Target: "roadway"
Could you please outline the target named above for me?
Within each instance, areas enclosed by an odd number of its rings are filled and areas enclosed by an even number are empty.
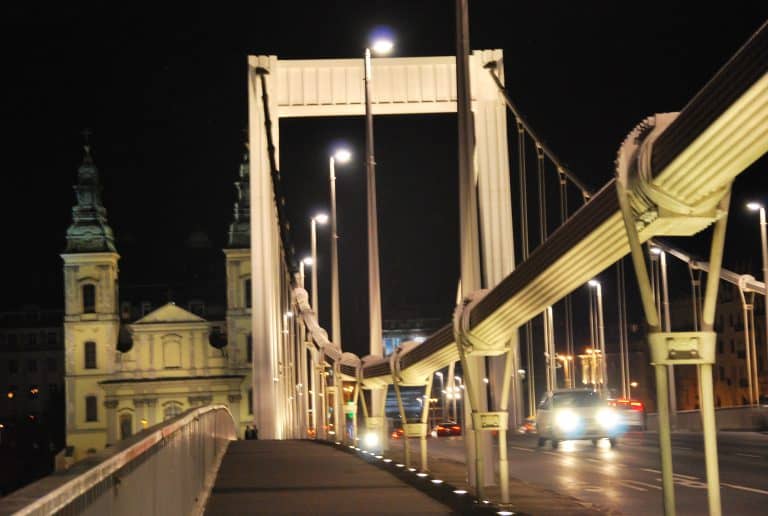
[[[572,496],[614,514],[618,512],[633,515],[662,514],[662,489],[657,434],[650,432],[631,432],[624,435],[616,448],[612,449],[604,442],[596,448],[589,442],[569,441],[561,444],[559,450],[552,450],[549,445],[538,448],[536,435],[512,435],[509,439],[510,476],[540,487]],[[768,502],[768,434],[748,432],[719,432],[718,437],[722,505],[723,514],[762,515]],[[675,433],[672,437],[677,515],[699,515],[707,513],[706,481],[702,439],[699,433]],[[432,457],[464,462],[464,445],[462,437],[444,437],[429,440],[429,453]]]

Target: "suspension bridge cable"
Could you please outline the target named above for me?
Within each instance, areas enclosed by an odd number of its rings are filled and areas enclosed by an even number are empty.
[[[575,186],[581,190],[582,194],[588,197],[592,195],[591,189],[585,185],[582,181],[568,170],[556,156],[543,142],[526,122],[518,109],[508,96],[504,86],[496,72],[497,62],[493,61],[485,65],[498,88],[507,106],[514,115],[518,123],[518,126],[522,126],[547,157],[551,160],[558,170],[566,176]]]

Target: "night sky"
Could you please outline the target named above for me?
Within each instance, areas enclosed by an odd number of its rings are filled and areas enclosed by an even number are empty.
[[[208,234],[214,250],[224,247],[235,198],[234,188],[247,122],[246,55],[275,54],[282,58],[361,58],[370,31],[377,25],[389,25],[396,35],[396,56],[454,55],[454,1],[355,1],[327,2],[250,2],[223,7],[224,2],[143,3],[69,2],[0,6],[0,40],[3,50],[0,110],[4,194],[0,209],[3,239],[3,284],[0,310],[16,309],[27,303],[53,308],[62,306],[61,253],[74,199],[72,188],[82,155],[81,129],[91,127],[93,154],[102,178],[109,221],[117,237],[122,284],[161,282],[177,276],[188,254],[184,243],[193,231]],[[524,2],[470,1],[471,47],[504,49],[508,91],[530,123],[574,174],[596,189],[612,177],[614,156],[625,135],[643,118],[653,113],[680,110],[768,17],[768,3],[735,1],[708,11],[701,2],[651,2],[629,5],[622,2]],[[378,117],[375,122],[383,310],[384,319],[423,316],[450,319],[458,274],[456,124],[453,114],[412,117]],[[335,142],[346,141],[354,152],[353,162],[337,170],[344,349],[363,353],[367,345],[367,295],[363,150],[364,120],[360,118],[294,119],[281,121],[281,163],[297,254],[309,254],[309,216],[328,207],[327,160]],[[758,220],[741,209],[748,193],[767,201],[763,158],[736,182],[725,261],[733,268],[760,277]],[[328,229],[320,230],[321,320],[328,327]]]

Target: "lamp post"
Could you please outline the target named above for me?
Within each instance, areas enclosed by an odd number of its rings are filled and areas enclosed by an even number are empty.
[[[766,212],[765,207],[758,203],[754,202],[747,203],[747,208],[752,211],[759,211],[760,228],[761,236],[762,264],[763,280],[764,284],[768,286],[768,239],[766,235]],[[764,304],[765,314],[764,325],[766,333],[766,363],[768,363],[768,293],[764,298]]]
[[[300,278],[300,287],[305,289],[305,266],[312,266],[313,262],[312,257],[304,257],[300,262],[299,266],[300,270],[299,274]]]
[[[332,330],[332,341],[341,348],[341,335],[339,285],[338,244],[336,206],[335,177],[335,162],[344,163],[350,161],[351,153],[345,149],[339,149],[329,159],[330,192],[331,202],[331,308]]]
[[[607,371],[605,343],[604,328],[603,309],[602,290],[600,281],[595,280],[590,280],[588,285],[596,289],[597,299],[598,336],[599,350],[602,357],[601,365],[602,387],[603,391],[607,391],[608,380],[607,375]]]
[[[311,258],[314,269],[312,275],[312,308],[315,313],[319,322],[318,291],[317,240],[317,224],[325,224],[328,220],[328,215],[320,213],[311,218]]]
[[[440,390],[442,398],[441,401],[441,417],[444,421],[446,418],[445,414],[446,410],[446,393],[444,384],[444,380],[443,373],[440,371],[435,372],[435,376],[437,376],[440,380]]]
[[[371,48],[366,48],[364,56],[364,84],[366,131],[366,162],[367,198],[368,257],[370,318],[370,354],[375,355],[383,355],[383,347],[381,321],[380,281],[379,266],[378,233],[376,197],[373,116],[371,106],[371,83],[372,79]],[[393,47],[393,42],[386,39],[379,39],[373,43],[372,48],[378,54],[385,54],[391,51]]]
[[[364,55],[364,87],[366,130],[366,161],[368,256],[369,316],[370,337],[369,346],[369,353],[374,356],[383,356],[383,346],[380,283],[375,174],[373,119],[371,107],[371,49],[366,47]],[[384,420],[386,397],[386,389],[376,389],[371,391],[371,407],[372,417],[368,419],[375,427],[383,450],[387,445]],[[390,40],[381,39],[374,42],[372,46],[377,53],[382,54],[388,53],[393,48],[393,44]]]

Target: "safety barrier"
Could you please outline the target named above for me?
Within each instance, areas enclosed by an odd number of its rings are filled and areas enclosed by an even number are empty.
[[[741,407],[725,407],[716,409],[716,424],[717,430],[730,430],[763,431],[768,429],[768,406],[743,406]],[[676,412],[675,430],[688,431],[702,431],[702,426],[700,410],[686,410]],[[655,413],[649,413],[646,421],[648,430],[658,431],[658,421]]]
[[[203,509],[228,442],[237,438],[235,423],[229,410],[224,405],[211,405],[189,410],[175,418],[152,427],[105,450],[79,461],[66,471],[52,474],[0,500],[0,515],[43,515],[58,514],[71,515],[200,514]]]

